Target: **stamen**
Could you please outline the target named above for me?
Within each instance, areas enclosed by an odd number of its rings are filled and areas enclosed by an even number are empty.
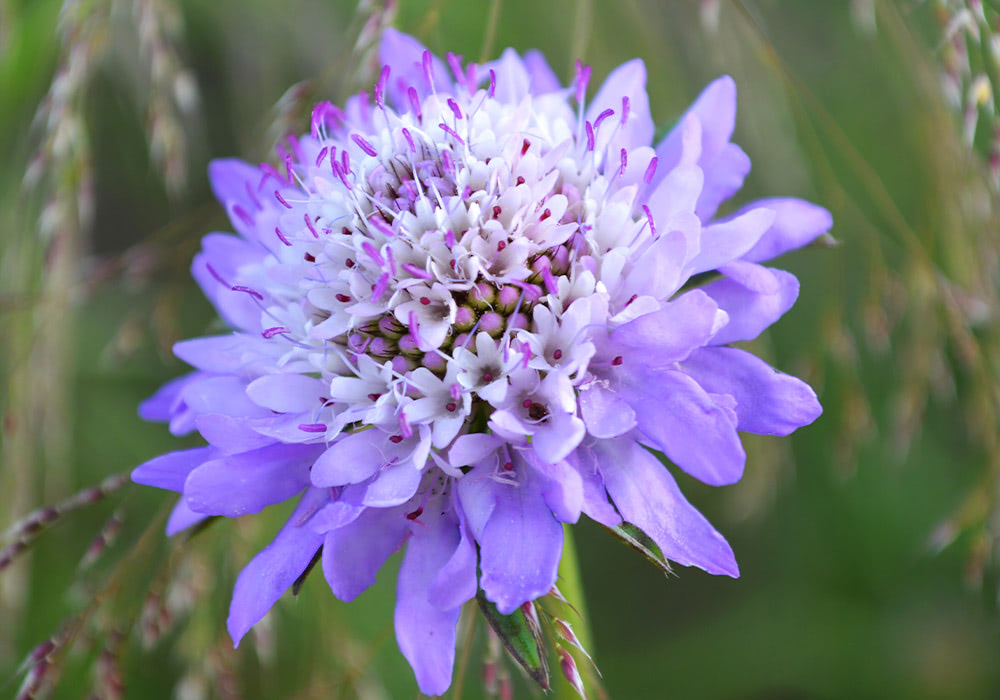
[[[364,241],[361,245],[364,252],[380,267],[385,267],[385,260],[373,245],[369,241]]]
[[[218,282],[224,286],[231,287],[219,274],[210,263],[206,263],[206,267],[210,273]]]
[[[598,131],[602,122],[606,119],[614,115],[614,110],[608,108],[601,112],[595,120],[593,125],[596,132]]]
[[[413,433],[406,416],[404,411],[398,414],[398,420],[402,435],[406,438],[412,437]]]
[[[315,164],[316,167],[319,167],[329,151],[329,146],[324,146],[320,151],[316,159]]]
[[[424,50],[422,57],[422,69],[424,77],[429,89],[434,90],[434,86],[432,72],[432,56],[430,50]]]
[[[585,97],[591,73],[591,67],[588,65],[583,65],[581,61],[577,59],[576,64],[576,92],[575,97],[577,102],[582,104]]]
[[[496,75],[494,70],[490,68],[489,73],[490,79],[487,93],[489,98],[495,98],[496,81]]]
[[[279,227],[275,226],[275,232],[277,236],[282,243],[287,246],[292,246],[292,243],[284,236]]]
[[[413,138],[408,129],[404,127],[401,131],[409,146],[411,152],[416,153],[416,149],[415,144]]]
[[[249,226],[254,226],[256,222],[254,218],[249,214],[239,205],[233,205],[233,212],[245,223]]]
[[[315,238],[319,239],[319,235],[313,224],[311,218],[308,213],[305,213],[303,218],[306,225]]]
[[[311,433],[324,433],[327,431],[327,427],[325,424],[317,423],[313,423],[309,424],[299,424],[298,429],[304,432]]]
[[[423,269],[411,263],[404,263],[401,267],[406,272],[415,277],[422,279],[429,280],[433,279],[432,275],[427,272]]]
[[[615,357],[612,361],[612,366],[621,366],[623,363],[623,357],[619,355]]]
[[[288,328],[281,326],[277,326],[275,327],[267,328],[260,334],[266,339],[270,339],[277,335],[285,334],[291,332]]]
[[[650,210],[647,205],[642,205],[642,209],[646,216],[649,224],[651,236],[655,238],[656,236],[656,229],[654,220]]]
[[[422,114],[420,102],[418,94],[415,88],[411,86],[406,89],[412,112],[416,116],[417,120],[422,122],[423,117]]]
[[[624,96],[622,99],[622,111],[621,124],[624,125],[627,123],[630,112],[630,102],[628,96]]]
[[[553,353],[553,359],[557,361],[561,359],[563,356],[563,351],[560,349],[556,349]]]
[[[595,147],[595,135],[594,128],[590,121],[586,121],[585,124],[587,143],[587,151],[594,151]]]
[[[457,103],[453,98],[450,98],[446,101],[449,107],[455,116],[457,120],[461,120],[463,117],[462,111]]]
[[[457,141],[464,146],[465,142],[462,138],[456,131],[446,124],[442,122],[438,126],[444,131],[451,136]]]
[[[447,52],[446,59],[450,67],[455,78],[456,83],[461,84],[464,82],[465,75],[461,65],[461,57],[451,52]]]
[[[351,138],[365,153],[372,157],[377,156],[377,152],[371,143],[370,143],[358,134],[352,134]]]
[[[242,292],[248,294],[254,298],[258,300],[263,300],[263,295],[255,290],[249,287],[242,285],[235,285],[231,287],[232,291],[237,291]]]
[[[288,209],[292,209],[293,208],[283,197],[278,190],[275,190],[274,193],[275,198],[285,207]]]
[[[652,181],[655,175],[658,163],[658,157],[654,156],[651,160],[645,172],[643,179],[648,186]]]
[[[620,154],[620,160],[621,162],[618,174],[619,176],[623,176],[627,168],[628,156],[626,148],[622,148]]]
[[[380,276],[376,283],[372,288],[372,294],[371,301],[376,301],[380,299],[387,289],[390,276],[389,273],[385,273]]]

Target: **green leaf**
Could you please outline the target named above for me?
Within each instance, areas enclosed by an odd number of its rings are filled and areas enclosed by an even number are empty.
[[[541,632],[537,625],[520,609],[509,615],[501,615],[495,605],[487,599],[480,589],[477,593],[477,600],[484,616],[493,630],[501,640],[510,655],[539,685],[544,690],[548,690],[550,686],[547,659],[541,642]]]
[[[672,573],[672,569],[656,543],[638,527],[628,522],[623,522],[617,527],[605,527],[622,541],[641,553],[650,561],[668,575]]]

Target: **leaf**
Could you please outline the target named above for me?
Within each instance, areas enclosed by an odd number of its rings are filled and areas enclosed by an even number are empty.
[[[487,600],[480,589],[477,593],[477,600],[485,618],[514,660],[546,691],[550,688],[548,664],[541,640],[541,632],[538,626],[520,609],[509,615],[500,614],[493,603]]]
[[[667,575],[671,574],[672,570],[668,562],[663,555],[660,547],[638,527],[628,522],[622,522],[620,526],[606,528],[619,539],[641,553]]]

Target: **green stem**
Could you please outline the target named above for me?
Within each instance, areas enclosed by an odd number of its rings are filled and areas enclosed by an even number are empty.
[[[584,591],[574,539],[571,525],[564,524],[564,538],[563,551],[558,572],[558,588],[572,609],[562,603],[552,607],[559,609],[559,616],[571,623],[578,639],[582,645],[589,653],[593,654],[592,635],[589,626]],[[560,700],[578,700],[579,696],[560,670],[557,658],[552,673],[554,697]],[[589,694],[598,688],[596,675],[589,663],[580,653],[573,653],[574,658]],[[567,647],[570,652],[575,651]]]

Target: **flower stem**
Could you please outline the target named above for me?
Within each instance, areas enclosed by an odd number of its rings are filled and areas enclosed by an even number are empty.
[[[559,616],[567,620],[572,619],[573,627],[580,644],[592,654],[592,638],[587,615],[586,602],[576,549],[571,526],[564,524],[564,538],[563,551],[558,572],[558,588],[569,605],[558,603]],[[557,671],[553,675],[553,683],[554,697],[560,700],[578,700],[580,696],[563,674]],[[593,694],[600,697],[600,687],[594,669],[578,653],[574,655],[588,691],[597,691]]]

